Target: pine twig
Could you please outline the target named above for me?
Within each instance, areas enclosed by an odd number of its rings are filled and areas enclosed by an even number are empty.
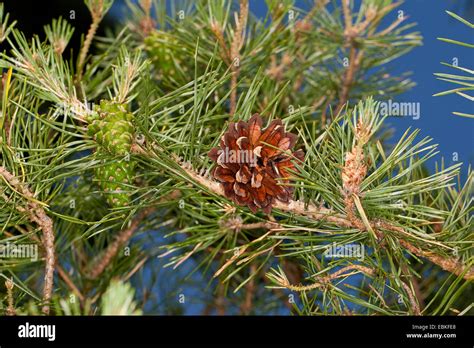
[[[92,21],[80,51],[79,58],[77,64],[75,81],[77,85],[81,81],[83,74],[83,70],[84,66],[91,44],[96,33],[99,25],[102,19],[106,12],[104,4],[104,0],[92,0],[89,8],[91,13]]]
[[[56,264],[56,267],[58,274],[75,295],[78,297],[81,302],[81,303],[85,301],[85,297],[84,296],[74,283],[65,270],[58,264]]]
[[[353,84],[354,78],[359,67],[363,56],[363,50],[358,51],[355,46],[355,42],[351,39],[349,55],[349,65],[344,74],[344,79],[343,77],[342,85],[339,98],[339,102],[336,108],[336,114],[342,109],[348,100],[350,91]]]
[[[224,37],[222,28],[218,22],[214,21],[212,21],[210,25],[211,30],[216,38],[220,48],[220,53],[221,57],[223,60],[227,65],[231,65],[232,61],[231,63],[230,53],[226,45]]]
[[[14,284],[12,280],[8,278],[5,282],[5,286],[7,290],[7,302],[6,315],[9,316],[14,316],[16,315],[16,311],[14,306],[13,293]]]
[[[237,100],[237,85],[241,62],[240,61],[240,50],[242,46],[245,35],[245,31],[247,19],[248,18],[249,6],[248,0],[240,0],[239,4],[240,8],[240,15],[237,17],[236,15],[236,23],[233,40],[231,46],[230,52],[231,58],[231,69],[232,73],[231,80],[230,111],[231,116],[235,113]]]
[[[100,276],[110,263],[117,254],[121,246],[123,246],[134,234],[139,227],[143,219],[155,211],[155,207],[150,207],[145,209],[136,216],[131,222],[130,226],[120,232],[115,238],[113,242],[109,245],[105,251],[92,260],[88,267],[87,274],[88,278],[92,279],[96,279]]]
[[[216,38],[220,48],[220,53],[221,57],[230,67],[232,73],[231,80],[230,109],[229,111],[230,115],[234,115],[236,109],[237,99],[237,89],[238,77],[240,73],[240,50],[242,46],[245,35],[245,31],[249,10],[249,5],[248,0],[239,0],[239,14],[235,16],[235,24],[234,33],[230,47],[230,49],[227,48],[222,28],[218,22],[212,20],[210,26],[211,30]]]
[[[371,23],[377,17],[377,12],[376,8],[372,6],[368,8],[367,12],[365,14],[365,20],[357,24],[352,24],[352,13],[350,7],[350,0],[342,0],[345,28],[344,33],[346,44],[349,48],[349,65],[346,70],[343,79],[339,97],[339,102],[336,108],[336,114],[341,110],[349,99],[349,94],[353,84],[355,76],[361,64],[365,50],[357,48],[357,39],[361,34]]]
[[[50,309],[49,304],[52,294],[54,284],[55,258],[53,222],[51,218],[46,213],[42,205],[41,206],[35,198],[33,194],[25,184],[21,183],[18,179],[2,166],[0,166],[0,174],[7,183],[10,186],[28,200],[26,207],[17,206],[17,210],[26,214],[31,221],[39,226],[43,233],[43,245],[45,249],[45,270],[43,292],[43,298],[44,304],[42,310],[44,314],[49,314]]]
[[[84,296],[74,283],[67,273],[60,265],[58,261],[57,255],[55,256],[56,264],[56,269],[60,278],[64,279],[63,280],[73,293],[77,295],[82,303],[85,299],[86,298]],[[44,254],[46,253],[44,247],[44,246],[41,242],[41,240],[34,235],[23,229],[16,225],[16,229],[20,231],[22,234],[27,235],[31,240],[39,245],[40,245],[42,253]]]
[[[82,303],[85,299],[86,298],[84,296],[74,283],[67,273],[60,265],[58,262],[57,254],[55,257],[56,263],[56,269],[60,278],[64,279],[63,280],[73,293],[77,295],[81,301]],[[34,235],[28,233],[28,231],[24,230],[18,226],[15,227],[22,233],[27,234],[30,239],[39,245],[42,249],[42,253],[46,254],[44,247],[44,246],[41,242],[41,240]]]
[[[336,108],[336,113],[338,113],[344,106],[348,100],[350,91],[353,84],[354,78],[357,71],[360,65],[363,55],[363,50],[357,51],[353,43],[350,49],[349,58],[349,66],[345,72],[340,93],[339,102]]]
[[[410,279],[410,284],[413,288],[413,293],[414,297],[416,300],[416,307],[418,308],[418,312],[420,312],[416,315],[421,315],[421,311],[425,306],[423,297],[421,292],[420,291],[420,286],[417,278],[411,275],[411,274],[406,264],[402,264],[402,270],[406,277]],[[412,309],[415,314],[415,307],[414,307],[412,304]]]
[[[97,279],[103,272],[117,254],[121,246],[130,240],[139,227],[143,219],[156,211],[155,207],[148,207],[140,212],[132,221],[129,226],[121,231],[103,253],[99,255],[91,261],[86,271],[87,275],[90,279]],[[161,199],[162,202],[179,197],[180,191],[176,190]]]
[[[408,295],[412,311],[413,311],[414,315],[421,315],[421,312],[418,304],[412,290],[410,288],[405,282],[401,281],[401,283],[407,294]]]
[[[349,276],[359,272],[364,273],[368,275],[374,275],[375,271],[368,267],[357,265],[349,265],[329,275],[324,277],[320,277],[315,283],[307,285],[295,285],[290,283],[288,279],[284,273],[278,274],[274,273],[269,276],[280,286],[289,290],[294,291],[300,292],[312,290],[325,286],[332,280]],[[354,272],[346,273],[348,271],[352,271]]]
[[[256,288],[255,281],[255,277],[252,277],[249,282],[245,285],[245,297],[243,303],[242,303],[240,308],[241,312],[241,314],[245,315],[249,315],[252,311],[253,304],[253,300],[255,295]],[[250,269],[250,274],[255,274],[257,270],[257,268],[255,264],[251,264]]]
[[[238,217],[233,217],[226,219],[220,220],[219,223],[220,226],[229,229],[236,231],[246,230],[263,229],[271,230],[278,229],[282,228],[282,226],[276,222],[268,221],[257,222],[255,223],[244,224],[241,217],[237,216]]]
[[[225,292],[225,288],[223,284],[218,282],[217,287],[217,296],[215,300],[215,304],[217,315],[221,316],[226,315],[226,309]]]
[[[448,257],[444,257],[433,253],[434,252],[425,251],[417,247],[402,239],[399,239],[399,243],[406,249],[416,256],[421,257],[427,259],[431,262],[439,266],[444,270],[459,276],[463,275],[463,278],[470,280],[474,280],[474,265],[468,268],[461,262],[453,258]]]
[[[289,299],[283,289],[279,289],[272,287],[271,289],[274,294],[277,298],[277,299],[282,301],[285,307],[288,309],[291,314],[294,309],[293,306],[288,300]],[[262,274],[261,276],[265,284],[271,284],[269,279],[264,275],[266,274]]]

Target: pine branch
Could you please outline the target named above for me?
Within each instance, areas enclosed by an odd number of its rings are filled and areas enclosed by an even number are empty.
[[[217,21],[213,20],[210,26],[212,31],[216,38],[220,48],[220,51],[221,57],[225,63],[229,66],[232,64],[231,54],[230,53],[225,42],[223,31],[220,25]]]
[[[55,256],[53,222],[51,218],[46,213],[44,209],[44,204],[36,200],[33,194],[26,185],[22,183],[4,167],[0,166],[0,174],[5,181],[15,192],[19,194],[28,201],[25,207],[17,205],[16,207],[18,211],[27,215],[31,222],[37,224],[43,233],[43,244],[46,252],[45,257],[45,270],[43,292],[43,297],[44,305],[42,309],[44,314],[49,314],[50,309],[49,304],[52,294],[54,282]]]
[[[120,231],[106,249],[99,255],[92,260],[87,267],[86,272],[88,278],[93,279],[97,279],[109,265],[115,257],[122,246],[126,244],[133,236],[140,227],[144,220],[156,211],[156,207],[151,206],[144,209],[136,215],[127,228]],[[181,193],[177,190],[174,191],[160,199],[157,204],[162,203],[177,199]]]
[[[421,312],[419,306],[412,290],[406,283],[402,281],[401,284],[405,290],[409,298],[411,307],[414,315],[421,315]]]
[[[277,270],[271,270],[274,271],[266,275],[281,288],[285,288],[293,291],[302,292],[317,289],[328,285],[332,280],[340,278],[344,278],[360,272],[371,276],[375,276],[375,270],[370,268],[358,265],[350,265],[339,270],[329,275],[324,277],[320,277],[315,283],[307,285],[295,285],[290,283],[285,273],[281,269]],[[346,271],[354,271],[348,273]]]
[[[65,63],[61,55],[50,53],[55,51],[52,47],[42,44],[37,35],[30,44],[21,32],[14,30],[13,35],[17,45],[10,42],[12,46],[12,56],[4,56],[7,63],[6,66],[13,65],[18,75],[26,78],[26,82],[31,86],[41,99],[51,101],[56,103],[58,108],[67,107],[72,116],[81,122],[85,122],[86,118],[91,112],[87,104],[79,100],[72,85],[72,78],[68,67]]]
[[[82,302],[84,302],[86,298],[85,297],[74,283],[65,270],[58,264],[56,264],[56,267],[58,274],[75,295],[78,296],[79,300]]]
[[[93,279],[97,279],[104,271],[106,269],[117,254],[121,247],[127,243],[134,234],[141,226],[141,224],[144,219],[155,211],[155,208],[151,207],[145,209],[136,216],[132,221],[129,226],[121,231],[114,239],[112,243],[111,242],[105,251],[104,251],[90,262],[86,272],[88,278]]]
[[[351,43],[350,51],[349,56],[349,66],[345,72],[339,99],[339,103],[335,110],[337,114],[343,107],[347,101],[349,96],[350,90],[352,86],[356,72],[360,66],[363,55],[364,52],[362,50],[358,51],[355,47],[353,43]]]
[[[237,84],[238,78],[240,71],[241,59],[240,54],[240,50],[243,44],[245,35],[245,31],[249,9],[249,5],[248,0],[240,0],[239,4],[240,8],[240,12],[238,18],[236,15],[236,22],[233,39],[230,50],[231,64],[232,75],[231,82],[231,90],[232,90],[230,98],[230,113],[232,116],[235,112],[237,100]]]
[[[100,23],[105,15],[113,4],[113,0],[86,0],[86,4],[90,12],[92,18],[92,22],[90,26],[85,39],[82,46],[77,63],[76,70],[75,83],[78,84],[82,78],[84,65],[92,42]]]
[[[356,72],[360,65],[364,53],[363,50],[358,50],[356,46],[357,44],[356,39],[362,29],[366,29],[361,27],[354,27],[352,23],[352,13],[350,7],[350,0],[342,0],[342,5],[344,17],[345,28],[344,33],[346,44],[349,48],[349,65],[344,75],[339,98],[339,103],[336,109],[336,113],[338,113],[346,103],[348,100],[350,88],[351,88]],[[369,17],[366,17],[366,22],[369,23]]]
[[[314,220],[324,222],[331,223],[342,228],[354,228],[363,231],[367,230],[367,226],[359,224],[359,222],[355,223],[346,215],[338,214],[331,210],[311,203],[309,204],[299,201],[291,200],[287,203],[275,201],[274,208],[282,211],[308,217]],[[445,270],[469,280],[474,279],[474,266],[468,266],[461,263],[454,258],[449,258],[438,256],[430,252],[424,251],[416,247],[404,240],[400,239],[400,244],[416,255],[427,259],[436,264]],[[199,185],[219,196],[225,197],[223,189],[219,183],[197,173],[186,163],[180,165],[186,174],[191,180],[191,182]],[[376,219],[369,222],[369,228],[374,229],[379,237],[384,235],[380,230],[385,230],[395,232],[404,235],[411,235],[402,228],[382,220]]]
[[[438,152],[428,137],[414,143],[417,131],[405,133],[389,152],[383,147],[382,120],[370,99],[351,113],[339,112],[326,123],[327,110],[342,111],[348,103],[372,95],[392,96],[411,87],[411,81],[388,74],[383,66],[420,44],[420,37],[398,18],[380,30],[380,22],[400,3],[389,1],[338,2],[318,1],[307,13],[288,2],[269,1],[270,19],[261,20],[249,14],[248,0],[198,3],[184,7],[187,21],[167,17],[164,4],[145,0],[130,5],[131,20],[118,35],[98,38],[98,54],[90,57],[89,50],[110,0],[88,0],[93,21],[80,50],[75,72],[62,56],[73,29],[62,19],[45,28],[46,41],[34,37],[32,42],[15,29],[9,37],[12,53],[3,53],[0,67],[9,69],[3,87],[1,129],[7,141],[2,148],[1,165],[20,175],[31,198],[2,176],[7,185],[1,196],[0,220],[4,223],[6,240],[20,241],[29,237],[41,247],[40,254],[48,262],[50,245],[36,236],[34,224],[43,232],[42,217],[54,218],[53,254],[60,283],[55,296],[44,304],[60,308],[55,314],[95,313],[91,307],[105,293],[113,312],[124,313],[135,309],[112,302],[116,294],[130,304],[134,293],[124,284],[109,286],[106,272],[136,279],[145,263],[163,255],[166,266],[195,265],[200,277],[218,277],[214,305],[219,313],[260,313],[273,291],[293,313],[352,315],[348,301],[370,314],[443,313],[455,302],[460,314],[466,310],[461,296],[473,278],[471,202],[472,174],[462,189],[453,187],[458,164],[427,175],[423,164]],[[291,178],[280,184],[293,186],[287,202],[270,200],[271,215],[242,205],[210,175],[210,160],[205,154],[229,132],[229,108],[232,121],[245,121],[256,111],[269,123],[278,118],[285,129],[299,135],[299,145],[306,154],[304,160],[292,160]],[[118,162],[108,145],[97,151],[105,133],[108,141],[126,138],[123,148],[134,164],[119,192],[123,205],[112,205],[109,196]],[[132,257],[117,259],[121,249],[135,236],[149,228],[155,230],[165,225],[166,244],[151,248],[140,238],[132,239],[142,247],[131,248]],[[23,297],[39,298],[28,287],[37,280],[38,268],[23,278],[24,269],[6,264],[21,291],[14,309],[22,315]],[[324,252],[330,242],[337,246],[360,243],[363,259],[330,257]],[[301,302],[292,306],[281,289],[260,289],[272,280],[280,288],[298,291]],[[426,306],[416,292],[415,278],[427,272],[434,275],[429,284],[419,283]],[[440,73],[439,78],[469,88],[469,78]],[[60,298],[68,290],[81,300],[73,306]],[[349,66],[340,67],[340,50],[347,51]],[[287,22],[289,9],[304,16]],[[101,106],[90,110],[87,101],[101,100]],[[9,26],[0,14],[0,30]],[[141,58],[144,53],[154,63],[153,67]],[[165,193],[180,193],[180,202]],[[119,114],[109,107],[120,102]],[[153,301],[146,290],[141,299]],[[107,168],[107,174],[99,178],[97,172]],[[451,92],[468,96],[462,88]],[[164,214],[152,214],[164,205]],[[358,273],[355,282],[345,280]],[[405,303],[393,302],[400,295]],[[278,270],[266,273],[275,264]],[[354,296],[344,286],[358,292]],[[31,265],[26,260],[17,265]]]
[[[426,259],[439,266],[446,271],[462,277],[468,280],[474,280],[474,266],[465,265],[461,262],[455,258],[448,258],[441,256],[429,251],[425,251],[417,247],[402,239],[398,240],[402,246],[413,254]],[[384,222],[379,222],[380,226],[385,229],[391,229],[391,230],[400,232],[403,230],[393,226],[386,226]]]
[[[308,217],[314,220],[333,224],[339,227],[346,228],[354,228],[361,231],[373,231],[378,239],[383,238],[383,230],[395,232],[399,235],[408,236],[412,236],[408,231],[390,222],[375,218],[369,221],[367,217],[363,215],[364,224],[361,224],[358,219],[356,222],[347,215],[339,214],[330,209],[310,203],[310,205],[300,201],[291,200],[287,203],[275,201],[274,208],[287,212]],[[407,241],[404,241],[401,245],[418,256],[427,258],[432,262],[444,269],[456,275],[461,275],[468,280],[474,279],[474,267],[462,264],[454,258],[448,258],[439,256],[435,257],[430,253],[416,247]],[[191,164],[183,162],[175,155],[174,160],[192,183],[197,184],[202,187],[218,196],[225,197],[223,189],[219,183],[197,173],[193,169]],[[378,129],[381,121],[379,120],[377,124],[373,124],[364,128],[362,123],[359,124],[358,135],[360,144],[366,144],[371,133]],[[368,109],[361,109],[361,114],[366,116],[374,112]],[[153,156],[157,154],[153,150],[149,155]],[[363,210],[359,209],[359,213],[363,213]],[[234,262],[229,260],[229,264]]]
[[[75,295],[77,295],[81,302],[85,301],[85,297],[84,296],[74,283],[67,273],[61,266],[58,259],[57,255],[55,253],[55,259],[56,263],[55,268],[57,271],[59,276],[71,290]],[[28,237],[33,241],[42,247],[42,253],[45,254],[47,253],[43,243],[41,243],[41,240],[36,237],[36,236],[32,234],[28,234]]]
[[[252,278],[245,286],[245,299],[240,308],[242,315],[250,315],[253,309],[253,297],[254,299],[256,289],[255,278]],[[252,274],[256,273],[257,269],[255,264],[251,264],[249,272]]]
[[[71,279],[65,270],[60,266],[57,255],[55,255],[55,259],[56,263],[55,269],[57,270],[58,274],[63,280],[73,293],[77,295],[81,301],[81,302],[85,301],[85,297],[84,296]],[[42,253],[45,254],[47,253],[43,243],[41,243],[41,240],[35,235],[27,232],[17,226],[17,229],[24,234],[27,234],[30,239],[42,247]]]

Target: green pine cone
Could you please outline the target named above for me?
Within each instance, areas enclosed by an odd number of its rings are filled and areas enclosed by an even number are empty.
[[[120,104],[112,101],[102,100],[94,112],[89,118],[88,134],[94,138],[97,143],[97,147],[96,154],[102,155],[106,154],[118,157],[118,161],[107,163],[103,166],[96,169],[95,174],[101,188],[106,192],[109,205],[116,208],[125,206],[130,203],[130,195],[125,191],[128,191],[127,185],[132,183],[134,176],[135,163],[132,161],[127,161],[127,157],[130,153],[133,140],[134,129],[133,120],[133,114],[127,111],[125,104]]]
[[[117,208],[129,205],[131,199],[129,194],[127,185],[131,183],[134,177],[135,162],[131,161],[125,161],[124,159],[120,159],[120,161],[109,163],[96,169],[95,173],[96,177],[99,181],[99,185],[105,193],[107,197],[107,201],[110,206]]]
[[[98,145],[112,154],[117,155],[125,155],[129,153],[132,143],[134,130],[132,113],[127,112],[125,104],[120,104],[112,101],[102,100],[99,106],[90,118],[90,123],[88,129],[88,134],[94,137]]]
[[[183,49],[180,45],[177,39],[170,34],[156,29],[152,34],[145,38],[144,42],[147,53],[153,64],[160,75],[169,76],[173,77],[176,73],[175,63],[181,66],[182,59],[182,53]],[[186,70],[185,65],[182,69]]]

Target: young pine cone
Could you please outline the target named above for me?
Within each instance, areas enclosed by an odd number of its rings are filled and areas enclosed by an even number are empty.
[[[126,192],[127,185],[131,184],[134,177],[134,167],[135,163],[129,159],[134,132],[133,115],[126,110],[126,105],[117,103],[113,101],[102,100],[89,120],[88,134],[94,138],[97,143],[96,153],[115,157],[115,161],[106,162],[104,166],[98,167],[94,173],[101,187],[107,194],[107,200],[110,206],[115,207],[122,207],[128,205],[130,201],[130,195]]]
[[[286,132],[281,120],[277,119],[271,122],[266,129],[262,129],[262,118],[256,113],[248,122],[240,121],[236,123],[230,123],[229,129],[222,138],[219,147],[211,149],[208,155],[217,165],[212,172],[212,176],[222,183],[226,197],[230,198],[237,204],[248,207],[255,213],[259,208],[267,214],[271,212],[272,206],[276,200],[288,202],[293,192],[293,187],[285,185],[289,183],[292,173],[296,169],[292,160],[297,159],[301,161],[304,159],[304,152],[300,150],[290,153],[297,140],[297,135]]]
[[[144,42],[146,51],[148,56],[159,73],[160,77],[165,76],[169,76],[174,77],[176,74],[176,65],[181,66],[183,70],[187,70],[186,66],[182,64],[183,58],[183,49],[178,40],[170,33],[158,30],[154,30],[150,35],[145,38]]]

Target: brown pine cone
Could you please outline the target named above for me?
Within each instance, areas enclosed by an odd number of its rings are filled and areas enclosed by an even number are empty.
[[[287,133],[281,120],[277,119],[271,122],[266,129],[262,129],[263,119],[256,113],[248,122],[240,121],[236,123],[231,122],[228,131],[223,135],[219,147],[211,149],[208,155],[217,165],[212,172],[212,176],[222,183],[226,197],[230,198],[238,205],[247,206],[255,213],[260,207],[264,213],[270,213],[276,199],[287,203],[293,194],[293,187],[284,185],[289,183],[292,175],[291,171],[297,171],[291,159],[295,158],[301,161],[304,159],[304,152],[299,150],[291,154],[287,151],[292,149],[297,140],[297,136],[291,133]]]

